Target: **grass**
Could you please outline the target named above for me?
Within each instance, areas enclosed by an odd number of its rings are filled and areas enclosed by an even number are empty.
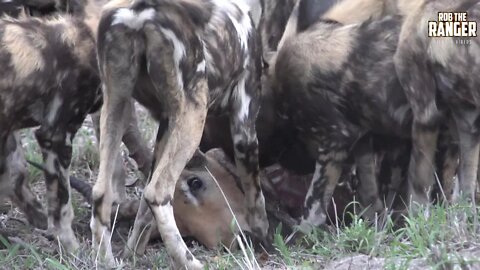
[[[256,262],[265,269],[318,269],[323,266],[327,269],[334,269],[353,264],[358,269],[450,269],[469,266],[475,268],[480,266],[480,243],[478,235],[478,210],[465,204],[452,206],[438,205],[429,207],[429,216],[425,215],[425,211],[419,211],[417,215],[404,216],[404,226],[396,229],[390,221],[382,229],[376,229],[357,215],[352,214],[353,221],[349,226],[331,227],[326,230],[318,229],[300,238],[293,244],[287,244],[286,237],[280,234],[281,229],[280,224],[274,236],[274,245],[278,253],[262,259],[259,254],[252,254],[252,249],[248,244],[244,249],[231,252],[217,251],[208,251],[196,245],[192,249],[195,255],[206,262],[206,269],[257,269]],[[62,256],[52,251],[45,251],[14,238],[18,242],[12,243],[0,237],[0,243],[7,248],[0,251],[0,269],[90,269],[94,267],[88,240],[76,258],[69,256]],[[125,265],[116,269],[167,269],[169,260],[162,245],[157,243],[148,249],[147,255],[138,257],[133,261],[125,261]]]
[[[281,224],[276,227],[273,243],[277,252],[273,254],[255,254],[250,244],[243,240],[240,250],[224,251],[211,251],[194,244],[191,250],[200,259],[205,262],[206,269],[308,269],[386,269],[390,270],[409,269],[471,269],[480,268],[480,246],[478,218],[478,210],[465,203],[454,205],[434,205],[403,217],[403,226],[397,226],[389,217],[372,225],[354,213],[348,213],[352,222],[346,225],[341,222],[326,229],[319,229],[288,242],[290,236],[279,234],[282,230]],[[10,241],[0,235],[0,261],[0,269],[95,269],[95,263],[91,248],[89,229],[90,210],[79,195],[74,193],[73,204],[76,216],[74,227],[81,241],[81,248],[75,256],[66,255],[58,252],[58,243],[47,239],[37,232],[32,233],[32,227],[25,222],[21,213],[9,206],[0,214],[0,232],[6,231]],[[72,173],[94,178],[98,167],[98,154],[95,135],[88,120],[74,139],[73,147]],[[145,255],[127,261],[115,269],[169,269],[169,259],[161,243],[152,243],[148,248]],[[32,131],[24,131],[21,136],[27,158],[38,162],[42,160]],[[146,111],[140,111],[139,124],[145,132],[145,139],[152,144],[156,130],[154,123],[146,116]],[[30,179],[38,195],[44,194],[43,176],[40,171],[30,167]],[[120,250],[125,240],[117,235],[115,240],[116,252]]]

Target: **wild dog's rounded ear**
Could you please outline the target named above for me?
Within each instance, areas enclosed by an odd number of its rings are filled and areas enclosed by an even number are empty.
[[[202,169],[206,167],[207,166],[207,162],[205,154],[202,152],[197,148],[197,149],[194,154],[190,160],[187,164],[185,168],[190,170],[195,169]]]
[[[209,21],[212,15],[213,9],[213,5],[210,0],[182,0],[177,3],[182,6],[192,20],[194,24],[200,28],[203,28]]]

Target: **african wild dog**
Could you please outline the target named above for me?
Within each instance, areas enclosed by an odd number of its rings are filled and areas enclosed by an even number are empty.
[[[262,90],[262,102],[256,124],[260,150],[260,166],[264,168],[276,163],[282,165],[282,169],[302,175],[314,173],[315,159],[306,155],[306,146],[298,142],[295,129],[281,124],[281,119],[276,119],[275,107],[276,93],[270,89],[268,78],[262,78],[264,86]],[[285,31],[284,36],[288,36],[297,31],[298,9],[298,1],[294,8],[295,1],[267,1],[265,3],[259,28],[262,34],[264,53],[272,52],[281,41],[281,34]],[[220,132],[217,130],[225,130],[228,125],[228,118],[208,115],[205,130],[202,138],[201,149],[205,151],[213,147],[220,147],[233,159],[233,151],[229,134]],[[379,6],[377,1],[363,1],[353,6],[338,5],[324,16],[329,16],[339,11],[348,13],[352,9],[367,10],[373,6],[375,18],[387,12]],[[308,17],[303,17],[301,23],[307,25],[312,21],[317,20],[318,13],[323,9],[327,9],[332,2],[325,1],[318,5],[314,3],[314,8],[310,8],[303,3],[302,9],[311,11]],[[352,166],[351,162],[345,162],[345,172],[341,180],[352,178],[348,168]],[[363,17],[368,17],[372,14],[364,15],[358,15],[347,18],[346,23],[351,23],[359,20]],[[396,180],[400,180],[397,176]]]
[[[297,33],[280,45],[275,64],[271,66],[272,84],[276,106],[287,130],[295,130],[295,137],[306,146],[309,156],[316,159],[315,172],[305,203],[301,226],[307,228],[311,225],[319,225],[324,223],[326,218],[325,210],[328,205],[337,182],[349,158],[354,159],[357,166],[357,172],[360,182],[359,191],[361,204],[377,212],[384,207],[378,197],[378,187],[375,172],[372,135],[386,135],[403,138],[410,138],[411,111],[403,90],[398,81],[393,63],[393,55],[396,49],[401,21],[399,16],[381,18],[387,11],[382,1],[367,1],[343,1],[332,7],[323,6],[323,17],[308,16],[302,13],[321,9],[302,8],[302,5],[315,5],[315,1],[301,1],[299,7]],[[361,10],[362,16],[352,16],[352,10]],[[366,4],[370,8],[358,9]],[[311,21],[301,22],[306,18]]]
[[[460,192],[469,199],[474,199],[478,171],[480,114],[480,81],[476,75],[480,70],[479,64],[480,54],[480,41],[478,37],[428,37],[427,33],[428,21],[437,21],[438,12],[455,11],[468,13],[468,20],[480,22],[480,2],[475,0],[466,0],[452,1],[442,0],[440,1],[410,1],[413,10],[406,18],[401,31],[398,49],[395,55],[395,65],[397,73],[413,112],[413,127],[412,131],[413,147],[412,163],[420,166],[411,166],[409,174],[411,178],[409,189],[413,200],[420,203],[425,203],[428,199],[427,191],[432,185],[434,180],[431,165],[436,147],[438,129],[440,124],[445,117],[444,111],[448,111],[453,119],[451,129],[458,139],[460,152],[459,183]]]
[[[273,102],[274,98],[273,93],[269,91],[269,87],[262,87],[262,93],[261,104],[256,123],[256,130],[259,142],[259,162],[261,167],[266,167],[278,162],[297,171],[305,171],[305,167],[313,166],[314,162],[306,161],[301,157],[295,157],[294,152],[298,152],[296,149],[297,145],[282,134],[278,137]],[[294,6],[295,0],[275,1],[277,0],[266,0],[262,2],[262,15],[258,26],[258,30],[262,35],[262,47],[264,53],[272,52],[277,46]],[[213,148],[220,148],[226,153],[229,158],[234,159],[234,152],[232,138],[229,126],[229,119],[228,115],[216,115],[208,114],[200,146],[201,151],[207,151]],[[269,82],[262,75],[262,85]]]
[[[187,162],[192,156],[200,141],[207,113],[228,113],[230,117],[236,159],[246,196],[247,218],[252,231],[264,239],[268,226],[258,174],[258,146],[255,129],[255,120],[259,105],[261,68],[260,49],[253,24],[248,14],[248,8],[240,1],[207,0],[199,1],[182,0],[178,1],[139,1],[113,2],[105,7],[99,28],[98,43],[98,53],[101,75],[104,86],[104,101],[101,118],[100,165],[99,178],[93,189],[93,210],[91,224],[94,245],[112,262],[113,256],[109,243],[110,235],[110,213],[113,200],[111,191],[113,167],[109,160],[118,155],[118,146],[125,123],[124,114],[125,104],[132,96],[148,109],[159,124],[153,169],[144,192],[144,196],[126,252],[134,251],[144,228],[150,222],[147,205],[151,209],[169,254],[173,257],[176,266],[198,269],[203,265],[194,258],[181,239],[173,217],[171,202],[176,182]]]
[[[2,65],[2,74],[0,81],[0,173],[11,170],[7,165],[11,161],[8,152],[8,142],[13,133],[19,129],[40,126],[34,133],[44,156],[48,207],[47,229],[50,233],[58,237],[63,246],[69,251],[76,250],[78,244],[71,227],[73,212],[70,202],[70,192],[68,172],[72,153],[72,139],[88,113],[98,109],[101,103],[101,91],[96,58],[94,33],[97,20],[95,9],[91,3],[84,8],[91,10],[89,14],[80,19],[65,15],[52,18],[23,18],[19,19],[3,18],[0,22],[0,61]]]
[[[57,13],[67,12],[80,19],[84,19],[92,24],[92,28],[95,28],[95,16],[98,16],[98,8],[101,4],[101,1],[90,1],[86,3],[82,1],[56,1],[43,0],[39,1],[13,1],[8,3],[16,13],[10,13],[1,2],[0,7],[0,12],[12,16],[20,15],[20,10],[23,9],[27,11],[23,16],[36,15],[36,16],[51,15],[56,12]],[[138,128],[133,102],[130,103],[129,110],[129,126],[126,130],[122,140],[128,149],[130,155],[136,162],[140,171],[142,171],[146,177],[149,171],[152,155],[143,140]],[[126,176],[120,156],[116,164],[115,171],[115,175],[118,184],[115,188],[115,193],[120,200],[124,199],[125,189],[125,182]],[[43,220],[40,215],[37,220],[29,213],[40,213],[41,209],[28,208],[24,209],[21,205],[39,205],[34,201],[36,197],[26,195],[15,201],[22,209],[26,214],[28,220],[39,221]],[[91,114],[97,137],[99,140],[99,113]],[[17,185],[23,185],[22,190],[29,190],[28,181],[22,181],[17,183]],[[20,160],[10,161],[7,155],[7,162],[15,162],[15,164],[20,164]],[[82,55],[84,58],[91,57],[91,53]],[[72,99],[70,100],[65,100],[62,102],[76,102]],[[75,58],[75,61],[82,61],[86,59]],[[46,220],[44,226],[39,227],[46,230]],[[38,227],[38,221],[32,224]],[[21,171],[17,174],[21,175]],[[86,13],[89,13],[89,18]],[[19,176],[18,179],[23,179]],[[46,170],[41,166],[44,171]]]

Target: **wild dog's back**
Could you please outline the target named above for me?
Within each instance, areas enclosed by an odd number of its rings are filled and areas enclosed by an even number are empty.
[[[0,81],[0,121],[9,121],[8,125],[14,129],[42,123],[42,119],[49,109],[56,106],[52,100],[59,99],[63,101],[72,100],[69,104],[72,110],[88,112],[97,97],[84,97],[83,95],[90,92],[84,89],[98,89],[99,81],[95,53],[95,42],[91,31],[81,22],[69,17],[60,17],[53,19],[5,19],[0,21],[0,61],[2,68],[2,74]],[[9,117],[12,115],[22,115],[21,119]]]

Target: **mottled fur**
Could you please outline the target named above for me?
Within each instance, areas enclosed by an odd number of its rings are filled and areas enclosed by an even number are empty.
[[[262,44],[264,53],[277,50],[277,46],[285,30],[286,25],[288,20],[295,5],[298,0],[264,0],[262,3],[262,17],[260,21],[260,27],[259,27],[262,39]]]
[[[258,174],[258,146],[255,129],[255,119],[259,108],[261,62],[260,49],[253,24],[247,13],[248,9],[244,4],[218,0],[210,1],[146,1],[141,0],[130,3],[119,1],[113,2],[105,8],[99,28],[98,51],[101,75],[104,85],[104,102],[101,119],[100,168],[99,178],[93,189],[93,212],[91,224],[94,245],[101,249],[110,262],[114,258],[109,245],[110,231],[110,215],[113,199],[111,191],[113,167],[108,161],[117,156],[120,137],[125,126],[125,104],[132,96],[148,109],[160,125],[158,132],[150,183],[146,186],[133,231],[126,252],[134,251],[139,240],[144,241],[142,231],[150,221],[148,207],[150,207],[169,254],[173,257],[176,267],[201,268],[201,263],[194,258],[181,239],[173,217],[172,200],[175,184],[182,170],[192,156],[200,141],[207,112],[215,114],[227,113],[230,117],[236,159],[246,196],[248,222],[257,235],[264,237],[268,226]]]
[[[0,22],[0,59],[2,70],[0,81],[0,172],[5,171],[7,162],[6,146],[7,138],[17,130],[30,127],[41,126],[34,132],[45,160],[48,206],[48,229],[58,237],[67,250],[74,250],[78,245],[71,227],[73,212],[70,203],[68,173],[72,152],[71,145],[74,136],[87,114],[98,107],[101,100],[100,84],[95,57],[95,42],[91,30],[81,20],[66,16],[47,19],[37,19],[33,18],[15,19],[4,18]]]
[[[28,183],[28,172],[23,150],[20,141],[19,135],[15,133],[9,135],[6,142],[6,146],[4,154],[6,161],[5,165],[6,169],[3,173],[0,173],[0,198],[10,198],[26,215],[27,220],[36,227],[42,229],[47,229],[47,217],[44,212],[41,204],[30,189]]]
[[[361,202],[374,211],[380,211],[383,204],[379,201],[375,173],[374,158],[370,134],[391,135],[408,138],[411,120],[411,111],[395,73],[393,58],[398,40],[401,18],[391,17],[377,21],[369,20],[363,23],[348,25],[341,25],[342,17],[330,17],[326,20],[321,20],[304,31],[286,39],[279,51],[273,70],[273,86],[277,108],[287,127],[296,131],[296,138],[305,145],[308,155],[317,160],[313,181],[306,199],[302,225],[319,225],[325,222],[325,211],[329,203],[334,189],[348,159],[354,158],[360,181]]]
[[[431,166],[436,148],[437,135],[440,124],[444,118],[452,116],[454,124],[452,131],[458,137],[460,153],[459,182],[460,193],[473,200],[477,179],[480,133],[479,129],[480,103],[480,81],[476,75],[480,70],[480,41],[478,37],[466,38],[429,38],[426,33],[427,21],[436,20],[438,11],[460,11],[468,13],[468,19],[479,22],[480,16],[480,2],[472,0],[450,1],[415,1],[415,9],[410,12],[402,26],[398,48],[395,57],[395,67],[413,112],[413,154],[411,164],[419,163],[423,171],[410,171],[410,193],[414,202],[425,203],[428,199],[427,192],[434,182]],[[469,44],[461,44],[462,39]],[[449,116],[445,116],[445,111],[449,111]]]

